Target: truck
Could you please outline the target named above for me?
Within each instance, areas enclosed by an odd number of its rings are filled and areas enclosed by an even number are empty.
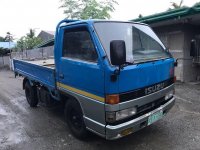
[[[73,135],[80,139],[85,139],[90,131],[108,140],[112,140],[121,138],[137,131],[156,122],[165,116],[175,103],[174,90],[175,77],[174,72],[174,60],[169,51],[149,26],[145,24],[134,22],[99,20],[65,20],[59,22],[56,28],[54,43],[54,57],[43,60],[27,60],[13,59],[15,76],[19,75],[24,77],[23,86],[28,104],[32,107],[36,107],[39,101],[47,106],[51,106],[58,102],[64,107],[64,114],[67,125]]]

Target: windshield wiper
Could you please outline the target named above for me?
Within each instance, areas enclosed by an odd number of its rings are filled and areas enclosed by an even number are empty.
[[[125,62],[125,64],[130,65],[134,64],[134,62]]]
[[[147,59],[149,58],[145,59],[138,59],[137,62],[138,64],[143,63],[151,62],[155,61],[162,60],[169,58],[170,57],[163,57],[161,56],[157,58],[151,58]]]
[[[122,67],[122,68],[130,65],[134,65],[136,63],[132,62],[125,62],[124,66],[123,64]]]

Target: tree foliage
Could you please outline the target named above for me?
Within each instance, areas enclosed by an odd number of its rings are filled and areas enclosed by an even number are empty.
[[[0,56],[3,56],[9,53],[9,49],[4,48],[0,47]]]
[[[12,42],[14,40],[13,35],[9,32],[7,32],[5,37],[0,36],[0,42]]]
[[[5,42],[5,38],[0,36],[0,42]]]
[[[5,41],[8,42],[12,42],[14,40],[13,35],[9,32],[6,33]]]
[[[22,37],[17,41],[16,49],[15,47],[16,50],[20,50],[20,51],[33,49],[34,47],[42,43],[42,39],[35,36],[35,30],[31,29],[30,29],[29,33],[25,34],[27,35]]]
[[[185,0],[180,0],[180,2],[179,3],[173,2],[169,2],[171,3],[171,7],[169,9],[168,7],[168,12],[170,10],[182,8],[186,7],[188,6],[183,5],[184,1]]]
[[[30,32],[25,35],[30,38],[34,38],[35,36],[35,30],[34,29],[30,29],[29,31]]]
[[[112,16],[110,16],[110,12],[112,12],[115,10],[114,5],[117,4],[119,4],[114,0],[104,0],[100,1],[96,0],[61,0],[62,3],[61,8],[64,8],[64,14],[66,14],[66,18],[69,19],[108,19]]]
[[[196,6],[200,5],[200,2],[197,2],[193,5]]]
[[[173,8],[175,9],[183,7],[183,0],[181,0],[179,3],[171,2]]]
[[[144,16],[141,14],[139,14],[138,18],[142,18]]]

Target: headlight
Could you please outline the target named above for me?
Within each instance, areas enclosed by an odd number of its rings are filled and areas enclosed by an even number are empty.
[[[125,109],[120,111],[114,112],[106,112],[106,121],[108,122],[112,122],[120,120],[131,116],[135,115],[137,111],[137,108],[135,107],[127,109]]]
[[[165,96],[165,100],[167,100],[171,98],[171,96],[172,98],[174,94],[174,90],[172,90],[168,92]]]

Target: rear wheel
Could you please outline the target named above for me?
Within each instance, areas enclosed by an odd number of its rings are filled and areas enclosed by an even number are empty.
[[[30,107],[36,107],[38,103],[38,101],[36,89],[33,85],[32,87],[28,81],[25,83],[25,93],[28,104],[29,102]]]
[[[74,100],[68,100],[65,106],[65,115],[66,121],[70,130],[71,130],[72,134],[79,139],[83,140],[88,136],[88,132],[85,125],[83,117],[83,114],[80,106],[78,102]]]

